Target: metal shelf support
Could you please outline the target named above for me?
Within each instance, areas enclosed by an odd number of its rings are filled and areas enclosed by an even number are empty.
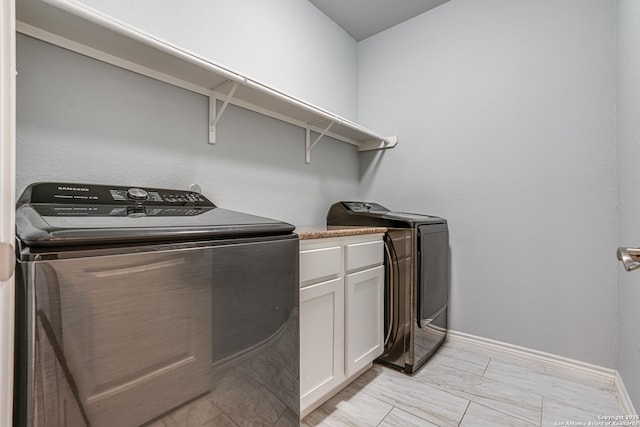
[[[397,145],[398,140],[397,136],[391,136],[383,140],[377,139],[373,139],[360,143],[358,150],[361,151],[382,150],[386,149],[393,148]]]
[[[311,151],[315,146],[324,136],[328,132],[335,122],[335,121],[331,120],[329,124],[320,134],[312,144],[311,141],[311,126],[317,123],[322,122],[329,119],[323,119],[319,121],[307,124],[306,128],[305,149],[305,163],[310,165],[311,159]]]
[[[213,89],[212,90],[209,96],[209,119],[210,123],[209,130],[209,144],[216,144],[216,128],[217,124],[228,105],[240,83],[238,82],[234,82],[230,90],[223,100],[223,104],[218,112],[217,109],[217,101],[218,99],[216,95],[215,90],[222,85],[219,86]],[[228,81],[222,84],[224,85],[230,81]]]

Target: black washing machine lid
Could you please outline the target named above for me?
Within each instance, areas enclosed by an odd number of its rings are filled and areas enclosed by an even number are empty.
[[[398,212],[393,212],[379,204],[371,202],[343,201],[332,204],[327,214],[327,226],[379,226],[391,228],[412,228],[421,224],[429,224],[446,223],[446,219],[429,215]]]
[[[22,246],[55,246],[111,244],[136,242],[181,241],[288,234],[293,231],[294,226],[285,222],[219,208],[199,193],[177,190],[86,184],[54,183],[37,183],[29,186],[18,200],[16,215],[16,235]]]

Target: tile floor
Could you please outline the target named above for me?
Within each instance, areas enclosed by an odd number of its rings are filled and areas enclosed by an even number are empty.
[[[607,425],[603,417],[623,414],[613,381],[553,364],[522,358],[474,344],[456,340],[448,341],[441,349],[417,374],[410,376],[377,364],[302,421],[302,427],[319,426],[354,427],[377,426],[383,427],[440,426],[482,427],[503,426],[534,426]],[[640,426],[638,421],[618,421],[609,425]]]

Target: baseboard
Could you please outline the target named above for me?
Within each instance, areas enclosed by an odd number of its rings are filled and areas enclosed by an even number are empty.
[[[618,371],[616,371],[615,382],[616,390],[620,398],[621,404],[623,408],[624,413],[629,415],[634,414],[632,415],[637,415],[638,413],[635,409],[630,397],[628,393],[621,377]]]
[[[569,358],[490,339],[476,336],[456,331],[449,330],[447,336],[447,341],[457,341],[470,343],[488,348],[492,351],[496,351],[505,354],[553,365],[599,379],[611,382],[615,387],[618,393],[624,413],[630,415],[636,415],[637,413],[620,376],[617,370],[603,367]]]
[[[614,384],[616,380],[616,371],[612,369],[545,352],[515,345],[490,339],[450,330],[448,333],[448,339],[452,341],[457,341],[468,342],[485,347],[521,358],[529,359],[534,361],[538,361],[581,372],[587,375],[598,377],[602,379],[607,380]]]

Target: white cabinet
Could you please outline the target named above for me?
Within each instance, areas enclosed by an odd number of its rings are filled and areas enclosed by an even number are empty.
[[[348,338],[346,342],[346,364],[347,376],[351,376],[370,364],[374,359],[382,353],[383,347],[383,306],[384,266],[379,266],[367,270],[347,275],[346,282],[346,320],[347,330],[346,334]]]
[[[300,365],[301,417],[305,416],[370,367],[374,359],[383,352],[383,296],[384,278],[382,234],[367,235],[301,240],[300,265]]]
[[[300,338],[301,360],[300,385],[301,393],[301,408],[308,407],[320,396],[324,396],[345,380],[344,355],[344,278],[335,279],[305,287],[300,290]]]

